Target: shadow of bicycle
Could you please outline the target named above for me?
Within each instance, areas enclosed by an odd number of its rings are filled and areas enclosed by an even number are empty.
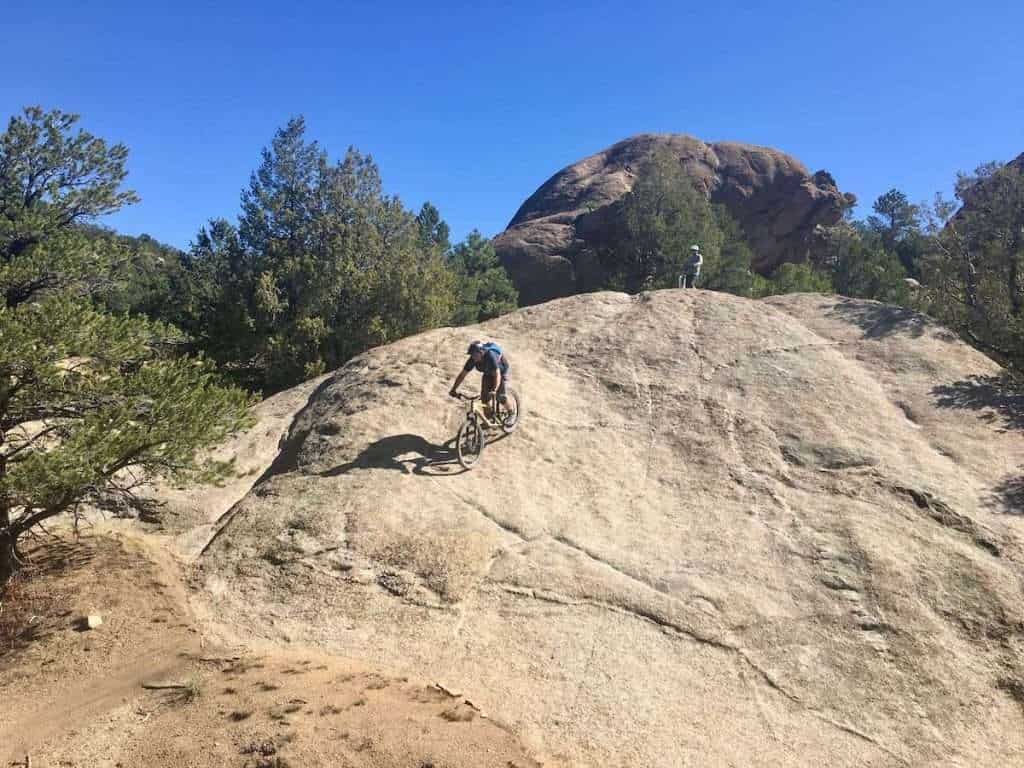
[[[456,476],[468,471],[459,464],[455,446],[455,437],[440,445],[433,443],[418,435],[406,433],[384,437],[367,446],[351,461],[320,473],[324,477],[335,477],[360,469],[380,469],[397,471],[407,474],[434,476]],[[505,439],[507,434],[491,434],[486,442],[490,445]]]
[[[398,471],[407,474],[438,476],[455,476],[468,471],[459,464],[455,448],[455,437],[442,444],[435,444],[418,435],[406,433],[384,437],[367,446],[351,461],[320,473],[323,477],[335,477],[360,469],[378,469]],[[488,441],[493,442],[500,439],[503,435]]]

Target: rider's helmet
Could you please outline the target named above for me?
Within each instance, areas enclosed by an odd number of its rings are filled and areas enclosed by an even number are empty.
[[[699,245],[695,244],[690,247],[691,252],[692,251],[697,252],[700,250]]]
[[[483,350],[483,346],[482,342],[478,340],[474,340],[468,347],[467,354],[472,355],[475,353],[482,352]]]

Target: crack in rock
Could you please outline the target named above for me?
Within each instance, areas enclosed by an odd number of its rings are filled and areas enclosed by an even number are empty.
[[[590,607],[632,617],[657,626],[671,636],[687,640],[723,651],[736,654],[751,669],[757,674],[767,687],[803,709],[818,720],[840,731],[867,743],[903,765],[909,765],[906,760],[880,743],[877,739],[854,727],[830,718],[818,710],[806,705],[801,697],[788,690],[765,669],[756,663],[742,647],[707,636],[669,621],[645,611],[633,609],[590,599],[576,600],[555,593],[526,588],[511,584],[500,584],[500,588],[509,594],[567,607]]]
[[[913,488],[899,485],[892,485],[891,490],[897,493],[907,496],[914,502],[915,506],[933,520],[943,526],[957,531],[971,537],[973,543],[990,554],[994,557],[1001,557],[1001,549],[998,544],[991,540],[972,519],[955,511],[945,502],[928,492]]]

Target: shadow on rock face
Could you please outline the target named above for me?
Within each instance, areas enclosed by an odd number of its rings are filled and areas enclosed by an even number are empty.
[[[333,477],[345,474],[357,469],[375,469],[396,470],[404,473],[431,474],[448,474],[446,467],[452,469],[457,465],[457,458],[453,449],[454,439],[442,445],[433,444],[421,436],[412,434],[399,434],[384,437],[369,445],[353,460],[320,473],[326,477]],[[441,471],[430,472],[431,467]]]
[[[977,411],[981,420],[1006,429],[1024,429],[1024,387],[1020,381],[1007,372],[1000,375],[974,376],[946,385],[936,386],[931,390],[939,407]],[[1016,476],[1007,478],[992,489],[996,503],[1007,514],[1024,515],[1024,477]]]
[[[868,303],[861,301],[845,300],[836,304],[828,314],[856,325],[862,328],[866,338],[876,339],[897,333],[905,333],[914,338],[922,336],[928,326],[933,324],[926,316],[909,309],[889,305]],[[942,337],[948,341],[956,341],[955,334],[943,330]]]
[[[369,445],[353,460],[320,473],[325,477],[335,477],[359,469],[385,469],[421,475],[450,476],[461,474],[466,471],[459,465],[454,447],[455,437],[440,445],[432,443],[421,436],[412,434],[398,434],[382,438]],[[502,434],[488,442],[495,442],[504,439]]]
[[[993,489],[997,500],[1006,514],[1024,516],[1024,477],[1009,477]]]
[[[993,422],[1001,419],[1007,428],[1024,429],[1024,388],[1019,380],[1008,374],[993,376],[974,376],[946,385],[935,386],[931,393],[936,396],[936,403],[939,407],[975,410],[980,412],[980,418],[986,421]]]

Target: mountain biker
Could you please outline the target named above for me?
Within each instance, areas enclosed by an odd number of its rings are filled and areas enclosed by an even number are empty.
[[[503,405],[506,403],[506,384],[510,369],[509,361],[497,344],[476,340],[471,343],[467,351],[469,358],[458,375],[449,393],[453,397],[457,397],[459,387],[467,376],[474,368],[483,374],[481,382],[481,398],[485,406],[485,415],[489,418],[493,417],[491,398],[492,394],[497,393],[497,402]]]

